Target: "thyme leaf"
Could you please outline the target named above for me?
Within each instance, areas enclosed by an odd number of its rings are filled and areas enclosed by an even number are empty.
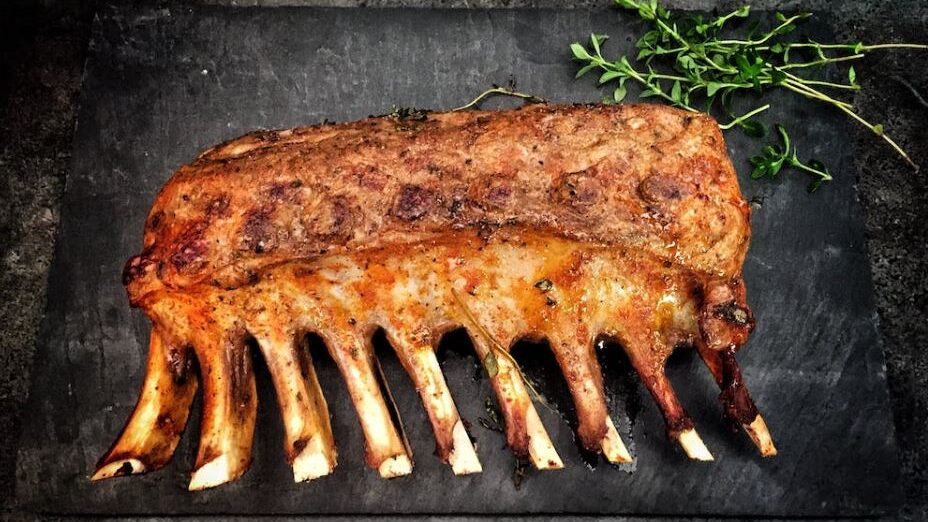
[[[499,372],[498,362],[492,350],[487,353],[484,359],[484,365],[487,371],[488,376],[491,378],[495,377]]]

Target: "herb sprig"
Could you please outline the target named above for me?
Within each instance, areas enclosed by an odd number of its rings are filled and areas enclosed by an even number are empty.
[[[547,404],[542,398],[531,381],[525,376],[516,360],[512,355],[476,318],[456,290],[452,288],[451,292],[454,299],[473,329],[482,337],[488,349],[487,353],[482,362],[490,378],[496,377],[499,373],[499,367],[498,356],[504,358],[520,376],[533,399],[547,406]]]
[[[509,87],[502,87],[494,84],[492,88],[485,90],[472,100],[465,105],[452,109],[451,112],[455,112],[462,111],[476,107],[485,99],[497,95],[501,95],[523,99],[527,103],[545,103],[545,100],[536,96],[515,91],[515,85],[514,81],[510,81]]]
[[[760,94],[775,88],[781,88],[802,96],[837,108],[884,140],[906,161],[917,169],[916,165],[901,147],[885,133],[882,125],[869,122],[857,113],[852,104],[839,98],[838,92],[845,93],[860,90],[853,65],[846,70],[846,81],[828,81],[808,74],[830,64],[841,64],[863,58],[867,52],[885,49],[913,49],[928,50],[928,45],[907,43],[888,44],[792,42],[785,39],[809,13],[801,13],[790,16],[776,12],[776,25],[758,35],[755,24],[742,39],[723,38],[723,32],[732,20],[748,18],[751,8],[744,6],[721,16],[707,19],[700,16],[678,19],[654,0],[614,0],[619,7],[636,11],[639,17],[650,22],[650,28],[636,42],[637,53],[634,66],[626,55],[613,60],[603,57],[602,46],[608,35],[592,34],[588,47],[576,42],[571,45],[573,56],[581,65],[575,77],[579,78],[594,70],[599,72],[599,84],[615,84],[611,99],[618,103],[628,95],[627,82],[641,84],[640,98],[657,97],[670,104],[697,113],[700,107],[711,113],[717,99],[730,121],[719,126],[725,130],[740,126],[750,136],[760,137],[766,133],[765,127],[752,117],[770,108],[767,103],[738,116],[732,114],[733,95],[750,92]],[[825,170],[798,161],[793,154],[780,164],[813,173],[818,179],[817,184],[830,179]],[[785,129],[779,135],[785,139]]]
[[[809,186],[809,192],[815,192],[825,181],[831,181],[832,177],[822,163],[814,160],[806,164],[798,160],[798,153],[792,144],[787,132],[783,126],[778,124],[775,127],[783,146],[769,145],[763,147],[761,154],[753,157],[749,160],[752,166],[751,178],[756,179],[765,177],[776,178],[783,167],[792,167],[806,172],[816,178]]]

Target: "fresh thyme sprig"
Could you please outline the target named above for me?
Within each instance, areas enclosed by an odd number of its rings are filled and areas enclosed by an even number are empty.
[[[751,10],[747,5],[724,15],[709,19],[700,16],[684,19],[675,18],[655,0],[614,0],[619,7],[636,11],[638,16],[651,24],[650,29],[636,41],[635,66],[625,55],[611,61],[603,56],[601,47],[607,36],[592,33],[588,47],[576,42],[571,45],[572,54],[581,64],[577,78],[595,70],[599,72],[599,84],[616,83],[611,99],[617,103],[627,97],[627,81],[640,84],[642,89],[639,98],[655,97],[685,110],[696,112],[700,106],[709,113],[717,98],[732,120],[720,126],[725,130],[738,126],[754,137],[765,134],[765,128],[752,117],[768,109],[769,103],[736,117],[731,114],[732,99],[735,94],[750,92],[761,94],[773,88],[782,88],[807,98],[836,107],[880,137],[913,167],[917,167],[903,149],[885,133],[882,125],[869,122],[858,114],[851,103],[840,99],[833,93],[859,90],[854,67],[848,67],[846,81],[834,82],[799,75],[828,65],[858,60],[870,51],[901,48],[928,50],[928,45],[905,43],[875,44],[852,43],[848,44],[785,41],[784,37],[796,29],[797,23],[811,16],[808,12],[789,16],[777,13],[775,26],[756,36],[754,28],[742,39],[724,39],[721,34],[731,20],[747,18]]]
[[[514,82],[511,82],[510,86],[506,87],[502,87],[495,85],[491,88],[484,91],[465,105],[452,109],[452,112],[463,111],[477,106],[485,99],[497,95],[503,95],[523,99],[527,103],[544,103],[545,100],[536,96],[519,92],[515,90]]]
[[[815,160],[804,163],[798,159],[798,152],[792,144],[787,132],[783,126],[778,124],[775,127],[782,144],[782,148],[775,145],[768,145],[762,148],[762,154],[752,157],[750,161],[752,168],[751,177],[755,179],[766,177],[775,178],[784,166],[799,169],[817,178],[809,185],[809,191],[813,192],[820,187],[823,182],[831,181],[832,177],[822,163]]]

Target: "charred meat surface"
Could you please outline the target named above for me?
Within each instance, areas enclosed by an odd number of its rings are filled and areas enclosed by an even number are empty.
[[[419,393],[436,435],[436,454],[458,474],[481,472],[479,457],[447,387],[434,352],[443,333],[464,327],[487,368],[512,450],[542,470],[563,467],[508,350],[518,339],[547,339],[576,404],[581,445],[615,463],[632,460],[607,411],[594,343],[605,336],[619,341],[666,418],[668,433],[692,459],[712,460],[664,373],[665,362],[676,346],[694,345],[720,386],[724,412],[747,432],[765,457],[777,452],[745,385],[734,355],[754,326],[740,273],[750,238],[749,207],[743,199],[718,126],[711,118],[660,106],[564,106],[539,104],[512,111],[427,113],[413,119],[395,115],[349,123],[253,133],[208,150],[177,172],[158,194],[146,224],[142,254],[129,259],[123,277],[132,304],[144,310],[153,323],[148,374],[136,409],[118,440],[101,461],[94,479],[144,472],[164,466],[177,446],[198,383],[205,399],[199,453],[190,489],[204,489],[236,479],[248,468],[257,405],[247,341],[254,338],[268,363],[285,425],[285,454],[299,482],[332,473],[337,459],[326,403],[303,339],[311,332],[323,340],[345,380],[366,440],[366,462],[386,478],[409,474],[414,461],[389,408],[369,340],[382,327]]]

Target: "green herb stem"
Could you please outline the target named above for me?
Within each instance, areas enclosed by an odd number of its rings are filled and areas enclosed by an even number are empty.
[[[682,45],[684,49],[689,51],[701,61],[710,67],[724,73],[738,73],[737,69],[721,66],[707,56],[703,52],[695,50],[693,46],[688,41],[678,34],[676,30],[669,27],[665,22],[658,18],[656,22],[659,27],[663,29],[672,37]]]
[[[753,168],[751,174],[752,178],[776,178],[785,166],[803,171],[813,176],[815,179],[808,189],[815,192],[823,183],[833,179],[825,167],[818,162],[813,160],[808,163],[802,162],[798,157],[798,153],[793,145],[785,128],[777,123],[775,127],[780,141],[779,145],[768,145],[763,147],[761,154],[751,158],[750,163]]]
[[[755,47],[765,43],[780,33],[784,28],[793,24],[797,21],[812,16],[808,13],[800,13],[784,20],[777,26],[767,33],[763,38],[756,40],[721,40],[711,43],[715,46],[746,46]]]
[[[719,125],[720,129],[724,130],[728,130],[736,126],[741,124],[746,121],[753,116],[754,116],[769,109],[771,104],[766,104],[734,119],[728,123],[723,125]]]
[[[624,73],[629,77],[652,90],[658,96],[673,104],[678,106],[683,109],[692,112],[699,112],[698,110],[686,104],[677,104],[672,97],[661,90],[655,89],[656,86],[643,75],[625,62],[622,63],[622,67],[617,67],[606,60],[598,53],[591,57],[591,61],[597,65],[597,67],[605,71]],[[685,78],[672,76],[658,75],[668,79],[689,81]],[[658,77],[656,75],[648,75],[648,78]]]
[[[823,49],[846,50],[854,53],[858,53],[876,50],[897,49],[907,49],[928,50],[928,45],[924,44],[900,43],[894,43],[872,44],[866,45],[861,43],[853,44],[822,44],[814,42],[808,42],[806,43],[792,43],[784,44],[791,48],[804,48]],[[771,46],[760,46],[755,48],[757,51],[767,51],[771,50]]]
[[[880,137],[890,145],[915,171],[919,171],[919,167],[899,145],[882,130],[882,126],[879,126],[872,124],[860,116],[854,111],[839,105],[838,108],[863,125],[872,132]]]
[[[655,79],[664,79],[674,81],[689,82],[690,80],[689,78],[685,77],[670,75],[663,74],[649,73],[647,77],[652,80]]]
[[[856,91],[860,90],[860,86],[855,84],[840,84],[829,82],[813,80],[806,79],[802,79],[801,83],[805,85],[814,85],[826,87],[835,89],[852,90]]]
[[[789,69],[813,67],[831,63],[843,62],[844,61],[860,59],[866,55],[860,54],[854,54],[854,55],[839,57],[830,57],[809,62],[790,63],[783,65],[777,67],[780,71]]]
[[[888,43],[882,44],[863,45],[860,49],[864,51],[887,49],[909,49],[928,50],[928,44],[897,43]]]
[[[833,177],[827,172],[823,170],[817,169],[805,164],[798,160],[790,161],[790,166],[806,172],[810,174],[819,178],[819,181],[832,181]]]
[[[852,105],[842,101],[833,98],[807,85],[800,78],[787,78],[782,84],[783,87],[809,98],[825,102],[836,106],[845,110],[852,110]]]
[[[463,111],[479,105],[486,98],[496,95],[504,95],[523,99],[530,103],[544,103],[545,100],[535,96],[515,91],[514,89],[503,87],[494,87],[484,91],[468,103],[462,106],[452,109],[452,112]]]

